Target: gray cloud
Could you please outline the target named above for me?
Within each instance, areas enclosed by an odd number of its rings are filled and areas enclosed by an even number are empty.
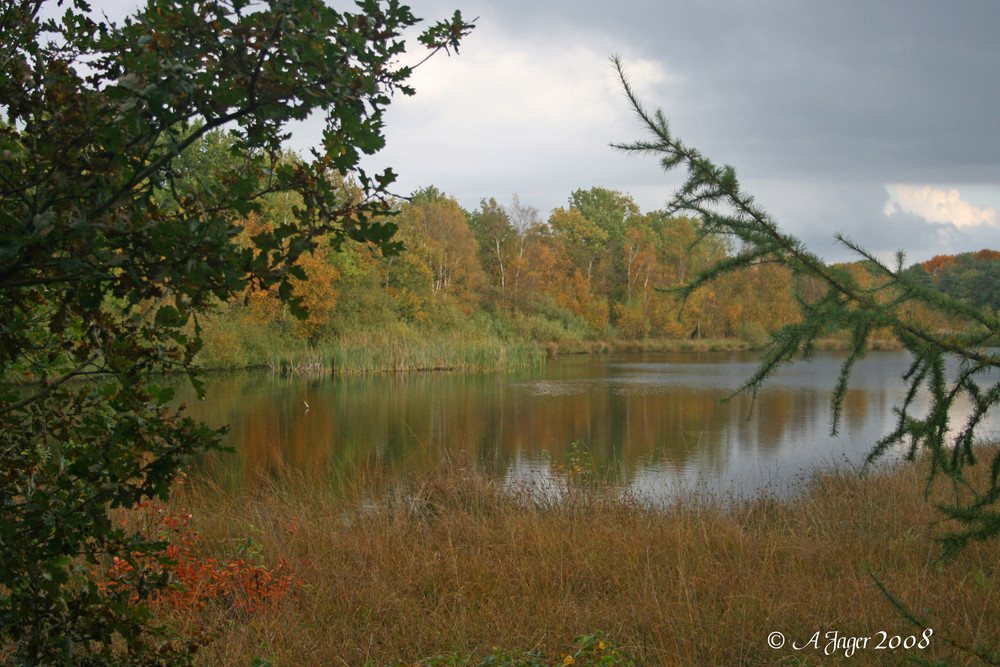
[[[768,208],[785,230],[801,238],[810,249],[832,260],[851,261],[860,258],[849,249],[833,240],[837,233],[888,260],[899,250],[903,250],[911,261],[922,261],[936,254],[951,253],[953,225],[930,222],[910,213],[902,212],[887,217],[882,210],[889,197],[881,185],[854,182],[840,183],[782,180],[765,182],[758,188],[750,187],[760,192],[759,201]]]
[[[523,51],[538,59],[555,58],[561,50],[587,48],[625,55],[626,64],[656,63],[665,76],[635,83],[647,106],[664,108],[675,132],[718,162],[734,164],[744,180],[781,223],[832,259],[847,256],[829,240],[837,230],[884,254],[905,245],[916,258],[990,241],[993,228],[955,228],[911,215],[884,216],[887,183],[986,184],[1000,188],[1000,142],[996,110],[1000,105],[1000,46],[994,32],[1000,23],[1000,3],[914,0],[827,2],[714,0],[682,3],[512,0],[504,2],[457,3],[468,16],[480,14],[484,39],[470,38],[461,58],[476,58],[476,48],[496,48],[495,35],[504,35],[506,48]],[[621,109],[599,132],[592,127],[574,134],[573,105],[567,103],[564,133],[537,141],[539,151],[523,145],[519,159],[494,146],[490,165],[474,163],[447,173],[455,181],[439,185],[447,190],[506,197],[513,189],[540,208],[563,204],[571,189],[599,184],[631,191],[645,208],[661,206],[676,178],[664,178],[653,160],[615,155],[605,143],[639,138],[642,129],[630,119],[624,100],[610,92]],[[451,4],[434,0],[415,5],[426,15],[446,13]],[[509,132],[530,132],[530,124],[497,128]]]
[[[1000,3],[879,2],[875,3],[725,2],[700,3],[675,15],[673,36],[658,43],[644,40],[645,47],[686,76],[685,96],[693,105],[676,113],[677,130],[690,126],[693,142],[704,135],[704,142],[765,173],[793,173],[806,168],[818,177],[835,174],[910,180],[940,179],[948,175],[962,181],[995,178],[1000,152],[995,110],[1000,102],[1000,57],[994,27],[1000,24]]]
[[[410,0],[414,13],[430,22],[450,16],[458,8],[467,18],[480,17],[477,30],[463,44],[460,57],[436,57],[415,74],[417,97],[396,100],[387,116],[388,148],[367,164],[374,169],[391,165],[400,175],[398,193],[433,184],[456,196],[464,206],[475,207],[483,196],[506,200],[515,192],[543,212],[566,203],[571,190],[598,185],[628,191],[645,210],[662,207],[681,175],[662,175],[654,159],[617,154],[608,144],[642,137],[616,84],[607,57],[621,53],[645,104],[663,108],[677,134],[717,162],[735,165],[743,181],[781,224],[831,260],[848,256],[829,240],[837,230],[884,254],[905,246],[913,258],[998,246],[994,225],[956,227],[910,214],[884,215],[887,183],[940,186],[963,190],[974,184],[987,205],[1000,209],[1000,132],[996,126],[1000,104],[1000,3],[990,0],[812,0],[684,0],[670,3],[640,0]],[[135,0],[95,0],[94,10],[117,20],[140,3]],[[304,151],[320,137],[318,122],[300,126],[292,145]],[[333,2],[353,12],[353,2]]]

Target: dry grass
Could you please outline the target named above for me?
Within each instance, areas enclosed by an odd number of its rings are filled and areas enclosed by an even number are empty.
[[[323,493],[311,485],[263,485],[241,497],[231,497],[208,484],[192,484],[183,500],[205,541],[223,552],[252,535],[268,563],[284,557],[296,570],[301,582],[299,596],[276,609],[237,619],[225,609],[203,612],[202,625],[215,627],[221,634],[201,655],[205,665],[248,665],[254,657],[269,657],[274,665],[394,665],[443,652],[468,657],[450,664],[472,664],[494,645],[517,651],[539,648],[552,656],[571,649],[573,637],[598,631],[645,664],[696,665],[834,664],[846,661],[843,649],[825,657],[826,633],[873,638],[850,658],[850,664],[905,664],[911,656],[957,664],[977,664],[941,639],[945,633],[970,644],[1000,647],[999,542],[976,545],[944,568],[936,564],[935,513],[923,497],[923,470],[914,466],[864,480],[845,474],[820,477],[795,501],[760,500],[733,505],[693,502],[666,511],[651,509],[611,488],[575,488],[558,501],[543,500],[530,489],[512,490],[469,471],[444,468],[398,486],[374,484],[345,493]],[[935,633],[925,651],[875,650],[880,634],[920,637],[921,631],[902,618],[875,585],[868,568],[901,600],[926,619]],[[767,637],[773,630],[783,632],[789,643],[779,650],[768,648]],[[792,641],[801,646],[820,631],[819,648],[791,649]]]
[[[572,354],[601,354],[621,352],[675,352],[682,351],[689,352],[734,351],[749,350],[753,347],[747,342],[735,338],[713,339],[687,339],[656,338],[639,340],[619,339],[611,339],[551,342],[544,345],[549,358]]]
[[[686,352],[747,351],[758,347],[747,341],[736,338],[701,339],[654,338],[637,340],[616,339],[554,342],[546,343],[545,348],[549,357],[573,354],[597,354],[619,352]],[[825,351],[850,350],[850,341],[847,337],[818,339],[814,348]],[[902,345],[896,340],[882,338],[868,341],[868,348],[872,350],[902,350]]]

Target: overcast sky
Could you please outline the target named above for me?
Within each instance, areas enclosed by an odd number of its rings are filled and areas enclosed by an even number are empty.
[[[781,225],[827,259],[847,259],[850,253],[831,241],[839,231],[879,254],[905,249],[910,260],[1000,246],[1000,38],[1000,3],[996,0],[815,0],[678,0],[673,2],[617,0],[410,0],[414,13],[432,23],[458,9],[478,23],[456,57],[440,54],[417,70],[411,81],[418,95],[395,100],[386,117],[388,147],[365,165],[371,169],[391,166],[400,176],[394,190],[401,195],[432,184],[474,209],[485,196],[507,203],[515,192],[546,219],[552,207],[565,206],[573,189],[602,186],[630,193],[645,211],[663,207],[681,174],[664,175],[654,158],[619,154],[608,145],[644,137],[619,88],[609,56],[622,56],[635,89],[648,108],[662,107],[676,135],[718,163],[733,164],[744,185]],[[301,150],[318,141],[319,129],[307,125],[296,133],[293,145]],[[136,3],[93,0],[95,9]],[[410,58],[423,57],[413,41]]]
[[[724,0],[683,2],[499,0],[412,1],[416,15],[435,21],[458,9],[478,24],[456,57],[437,56],[413,74],[416,97],[396,100],[387,116],[389,146],[371,165],[391,165],[400,176],[397,189],[401,194],[431,183],[473,209],[484,196],[507,202],[515,192],[547,218],[550,209],[565,205],[573,189],[603,186],[631,193],[645,211],[663,207],[681,175],[665,176],[653,158],[619,154],[608,144],[642,138],[642,131],[622,95],[608,56],[621,54],[636,90],[648,108],[662,107],[676,135],[715,161],[734,165],[744,184],[784,227],[828,259],[850,256],[831,241],[837,231],[882,254],[904,249],[914,262],[939,254],[1000,247],[1000,1],[799,1]]]

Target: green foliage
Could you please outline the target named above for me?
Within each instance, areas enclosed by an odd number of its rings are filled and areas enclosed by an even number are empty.
[[[579,209],[571,207],[567,210],[555,209],[550,220],[550,225],[554,232],[563,239],[571,259],[578,267],[584,267],[588,276],[592,274],[596,265],[606,251],[604,249],[610,238],[608,231],[594,220],[584,215]]]
[[[487,296],[489,301],[503,303],[506,298],[508,278],[516,247],[517,231],[513,228],[506,210],[493,199],[481,200],[480,207],[469,215],[469,226],[475,236],[479,250],[479,261],[488,278]]]
[[[765,328],[757,322],[744,322],[739,325],[736,336],[745,341],[755,348],[763,347],[771,340]]]
[[[805,248],[798,239],[782,232],[775,221],[740,186],[733,167],[720,167],[673,136],[661,110],[651,115],[640,104],[626,78],[620,59],[613,59],[631,106],[652,138],[618,146],[621,150],[656,155],[665,171],[684,166],[688,176],[671,201],[670,211],[697,216],[702,222],[702,234],[735,237],[742,242],[741,252],[717,263],[696,275],[682,290],[683,296],[724,275],[757,264],[775,262],[790,268],[802,320],[776,331],[759,369],[743,387],[753,392],[782,365],[801,355],[809,356],[819,338],[832,331],[848,331],[851,348],[833,393],[833,430],[835,434],[852,369],[865,353],[868,341],[876,331],[889,331],[914,357],[904,379],[909,390],[897,411],[896,427],[876,444],[867,460],[872,462],[901,446],[911,459],[922,453],[931,461],[929,484],[942,478],[954,486],[954,501],[937,507],[957,528],[940,536],[943,557],[950,558],[970,542],[995,538],[1000,532],[1000,453],[992,455],[985,484],[973,485],[968,472],[978,462],[974,447],[977,430],[987,413],[1000,403],[1000,355],[983,347],[1000,333],[1000,319],[973,298],[963,300],[929,287],[924,276],[904,269],[904,255],[899,251],[894,266],[887,265],[839,234],[837,239],[862,259],[875,284],[864,284],[844,266],[830,266]],[[909,314],[912,303],[965,326],[959,334],[931,329]],[[961,398],[968,401],[972,408],[964,423],[954,424],[952,409]],[[918,414],[921,394],[929,399],[926,410]],[[807,291],[806,286],[822,285],[820,291]]]
[[[581,215],[600,229],[611,242],[620,244],[624,237],[627,228],[628,218],[639,215],[639,208],[630,195],[601,187],[593,187],[588,190],[577,190],[572,193],[569,200],[570,207],[580,212]]]
[[[195,647],[158,625],[142,601],[171,583],[168,575],[139,578],[132,590],[100,590],[97,575],[112,557],[161,553],[164,545],[112,522],[111,511],[166,494],[177,473],[199,452],[218,447],[220,435],[165,407],[172,394],[148,381],[153,374],[183,369],[197,382],[191,359],[201,346],[198,318],[248,288],[273,289],[295,315],[303,312],[292,281],[304,278],[296,264],[322,240],[367,242],[392,253],[394,226],[376,217],[390,208],[384,191],[393,173],[370,176],[357,168],[360,156],[382,148],[382,113],[394,92],[413,93],[405,84],[411,70],[392,66],[404,47],[400,34],[417,22],[405,5],[364,0],[359,14],[342,13],[313,0],[290,0],[251,7],[242,0],[156,0],[118,26],[92,18],[84,1],[63,4],[61,19],[41,19],[41,3],[1,0],[4,40],[0,62],[0,350],[0,649],[14,665],[187,664]],[[253,237],[253,247],[237,244],[235,218],[260,212],[262,199],[273,193],[292,193],[301,200],[284,223]],[[285,160],[281,147],[287,124],[316,112],[327,116],[322,146],[309,162]],[[457,16],[420,37],[431,48],[454,48],[469,27]],[[363,199],[344,196],[340,184],[345,173],[356,171]]]
[[[521,338],[540,342],[556,342],[564,340],[582,341],[592,339],[605,332],[595,332],[583,317],[555,303],[551,297],[543,294],[538,296],[532,300],[529,312],[512,316],[510,320],[511,329]]]

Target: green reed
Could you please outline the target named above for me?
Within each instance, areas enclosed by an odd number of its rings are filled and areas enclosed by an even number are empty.
[[[543,365],[546,353],[540,346],[525,342],[507,342],[492,338],[471,339],[455,336],[421,336],[417,333],[394,333],[355,334],[325,343],[318,347],[287,353],[273,359],[269,365],[273,371],[286,373],[329,372],[340,374],[359,374],[441,370],[480,373],[490,373],[524,369]]]

